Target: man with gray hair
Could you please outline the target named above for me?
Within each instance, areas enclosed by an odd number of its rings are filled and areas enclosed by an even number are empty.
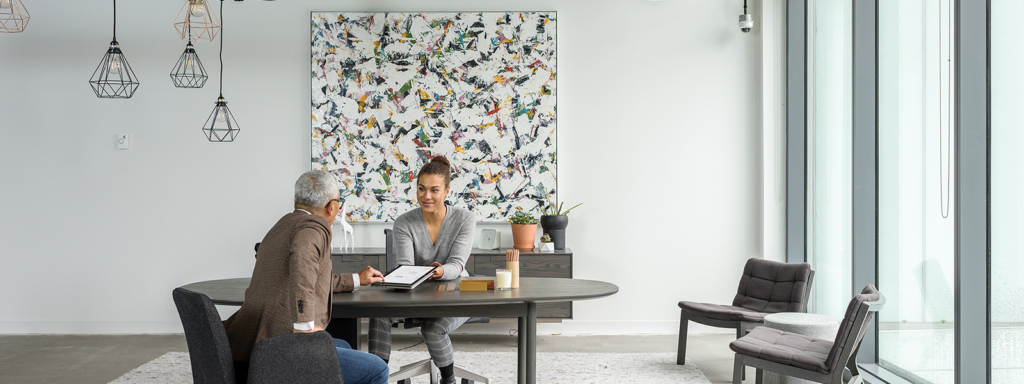
[[[357,274],[332,274],[331,249],[331,226],[340,209],[341,201],[337,180],[330,172],[317,170],[304,173],[295,183],[294,211],[281,218],[266,235],[257,250],[256,261],[249,287],[245,291],[245,299],[240,309],[224,322],[236,367],[236,375],[239,379],[247,377],[250,355],[255,344],[265,338],[296,332],[323,332],[331,318],[332,296],[334,292],[351,292],[359,287],[383,280],[383,274],[368,266]],[[388,365],[377,356],[354,349],[343,340],[334,339],[345,384],[386,384],[388,376]]]

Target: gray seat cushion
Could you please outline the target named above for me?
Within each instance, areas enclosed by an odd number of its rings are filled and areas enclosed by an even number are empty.
[[[826,360],[833,345],[832,341],[818,339],[765,327],[756,327],[747,335],[732,342],[729,347],[736,353],[761,359],[823,373],[828,373]]]
[[[758,312],[745,308],[728,305],[721,305],[715,304],[680,301],[678,305],[685,312],[702,317],[719,320],[732,321],[762,322],[767,313]]]

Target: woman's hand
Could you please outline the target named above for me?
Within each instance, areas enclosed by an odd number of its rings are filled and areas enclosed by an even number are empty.
[[[433,274],[429,279],[429,280],[441,278],[444,274],[444,270],[440,263],[434,262],[429,265],[432,267],[437,267]]]

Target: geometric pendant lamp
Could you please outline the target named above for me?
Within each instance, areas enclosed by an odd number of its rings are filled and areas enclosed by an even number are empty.
[[[116,0],[114,0],[114,37],[106,53],[97,67],[89,82],[98,98],[131,98],[140,84],[121,50],[116,38]]]
[[[0,0],[0,33],[16,33],[23,32],[29,21],[30,17],[21,0]]]
[[[210,142],[233,142],[240,131],[240,129],[223,96],[223,52],[224,34],[222,31],[220,38],[220,94],[215,104],[215,107],[203,126],[202,130]],[[220,11],[223,18],[223,0],[221,0]]]
[[[213,13],[206,0],[187,0],[176,19],[174,25],[181,39],[191,41],[189,42],[202,40],[213,41],[221,28],[217,16]]]
[[[190,41],[170,74],[172,81],[177,88],[202,88],[205,84],[208,78],[207,73],[193,47]]]

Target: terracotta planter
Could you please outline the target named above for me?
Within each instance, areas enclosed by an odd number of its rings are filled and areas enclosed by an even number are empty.
[[[532,251],[534,247],[536,236],[537,224],[511,224],[514,248],[523,251]]]

